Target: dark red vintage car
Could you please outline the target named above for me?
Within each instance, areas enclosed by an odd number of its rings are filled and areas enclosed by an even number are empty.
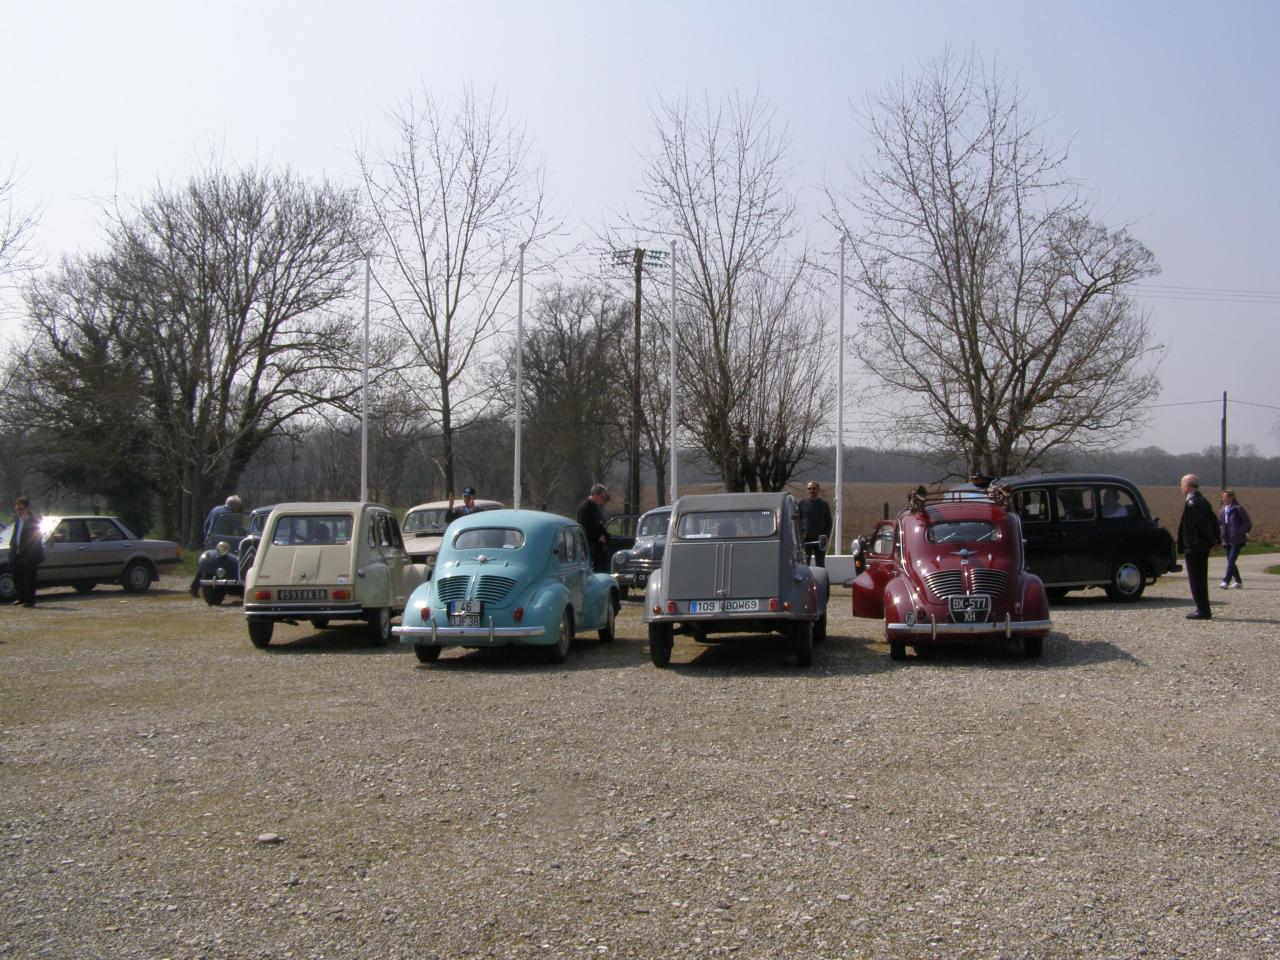
[[[1039,577],[1026,571],[1020,517],[984,493],[959,495],[948,493],[913,498],[896,519],[881,521],[861,543],[865,566],[852,585],[852,604],[854,616],[885,619],[885,636],[892,659],[904,659],[908,645],[919,650],[932,644],[990,638],[1020,639],[1026,657],[1040,656],[1051,622],[1045,589]]]

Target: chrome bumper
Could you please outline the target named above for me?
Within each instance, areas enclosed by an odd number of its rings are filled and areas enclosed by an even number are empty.
[[[392,628],[393,634],[399,636],[402,643],[429,643],[433,645],[470,640],[494,642],[500,640],[545,636],[545,628],[541,626],[531,627],[495,627],[491,618],[488,627],[468,627],[438,626],[434,622],[429,626],[420,627],[406,626],[396,626]]]
[[[247,604],[242,608],[247,617],[261,619],[284,619],[298,617],[364,618],[363,608],[358,604],[336,604],[324,602],[299,602],[297,603]]]
[[[890,634],[900,636],[936,638],[940,636],[947,637],[962,636],[1001,635],[1010,639],[1014,634],[1035,633],[1048,633],[1052,628],[1052,620],[1016,621],[1006,618],[1003,622],[999,621],[973,624],[930,621],[922,623],[911,624],[899,623],[887,624],[887,629]]]

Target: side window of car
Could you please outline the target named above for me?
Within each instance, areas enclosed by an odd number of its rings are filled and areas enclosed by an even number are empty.
[[[107,519],[99,518],[87,521],[88,535],[90,542],[98,542],[119,541],[125,538],[115,523]]]
[[[379,542],[379,533],[378,529],[379,523],[379,515],[370,513],[367,528],[367,538],[369,549],[377,549]]]
[[[1101,519],[1124,519],[1140,516],[1140,512],[1130,492],[1122,487],[1107,486],[1100,489]]]
[[[1087,487],[1063,487],[1058,489],[1056,496],[1057,500],[1058,519],[1068,522],[1090,520],[1095,518],[1094,501],[1094,491]]]
[[[1014,508],[1024,525],[1045,522],[1050,519],[1048,491],[1043,489],[1029,489],[1019,491],[1014,494],[1013,501]]]
[[[394,516],[389,514],[386,518],[389,542],[393,549],[400,550],[405,550],[404,543],[398,522]]]
[[[870,552],[877,555],[884,556],[892,554],[895,546],[895,528],[891,522],[877,526],[870,547]]]
[[[580,561],[586,561],[589,557],[589,553],[585,539],[585,532],[579,528],[575,528],[572,533],[575,544],[576,557]]]
[[[559,545],[559,555],[561,563],[572,563],[575,559],[575,541],[572,535],[571,528],[566,527],[561,529],[558,539]]]
[[[84,520],[64,520],[55,528],[53,539],[55,543],[87,543],[89,539],[87,527]]]

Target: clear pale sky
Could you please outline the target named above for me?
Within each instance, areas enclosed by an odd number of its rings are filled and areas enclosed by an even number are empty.
[[[100,202],[116,193],[129,197],[184,178],[217,147],[231,160],[279,164],[354,184],[353,144],[362,136],[381,137],[384,109],[424,86],[447,99],[467,85],[497,92],[531,133],[555,201],[570,226],[585,234],[627,203],[649,138],[650,109],[659,97],[761,91],[788,123],[811,245],[834,250],[835,238],[821,220],[823,182],[846,187],[866,148],[849,106],[901,72],[913,73],[947,47],[976,53],[1016,76],[1056,143],[1072,142],[1068,170],[1094,188],[1098,216],[1112,226],[1128,223],[1164,268],[1141,298],[1165,351],[1161,404],[1214,403],[1153,408],[1148,430],[1121,443],[1125,449],[1154,444],[1179,453],[1217,444],[1222,391],[1232,396],[1229,443],[1252,444],[1265,456],[1280,454],[1280,408],[1280,393],[1276,343],[1280,330],[1277,228],[1280,218],[1279,5],[1263,2],[912,3],[600,2],[350,3],[15,2],[0,0],[0,169],[16,161],[20,201],[43,211],[35,249],[48,261],[99,244]],[[18,337],[11,299],[3,332]]]

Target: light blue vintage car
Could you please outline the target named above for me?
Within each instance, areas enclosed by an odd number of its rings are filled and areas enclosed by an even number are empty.
[[[543,645],[551,662],[564,662],[575,634],[595,630],[602,641],[612,641],[616,614],[620,605],[618,589],[610,575],[594,573],[584,532],[578,524],[562,516],[527,510],[494,510],[463,517],[447,526],[432,580],[415,589],[406,606],[401,625],[393,629],[403,643],[411,643],[420,662],[436,661],[445,646],[477,647],[516,645]]]

